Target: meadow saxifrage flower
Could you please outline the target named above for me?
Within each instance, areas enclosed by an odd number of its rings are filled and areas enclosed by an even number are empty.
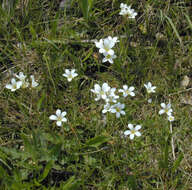
[[[108,61],[109,62],[112,64],[114,63],[113,58],[114,60],[117,56],[115,54],[111,55],[105,52],[103,55],[105,56],[102,61],[104,63]]]
[[[107,83],[103,83],[103,84],[101,87],[99,84],[95,84],[94,87],[94,89],[91,89],[91,92],[95,93],[97,96],[95,99],[95,101],[97,101],[101,99],[106,100],[107,98],[108,92],[109,92],[111,88]]]
[[[119,118],[121,114],[122,115],[125,115],[125,111],[123,109],[125,108],[125,104],[121,104],[119,101],[117,104],[112,105],[110,111],[111,113],[115,113],[116,114],[116,118]]]
[[[110,112],[111,108],[111,105],[108,103],[107,102],[104,106],[104,109],[102,111],[103,114],[108,113],[106,112]]]
[[[8,84],[5,86],[6,88],[12,90],[10,91],[15,91],[20,88],[21,88],[22,84],[22,81],[16,81],[16,79],[14,78],[11,79],[11,84]]]
[[[68,82],[71,82],[74,77],[79,76],[77,75],[79,74],[75,73],[75,69],[69,70],[70,69],[65,69],[65,73],[62,75],[67,78]]]
[[[38,86],[39,84],[39,83],[35,81],[34,75],[32,75],[30,76],[31,80],[31,87],[34,88]]]
[[[118,98],[120,97],[115,94],[116,88],[110,88],[110,89],[107,93],[107,98],[104,100],[108,103],[116,103]]]
[[[159,113],[161,115],[165,113],[169,116],[170,114],[171,116],[173,109],[172,111],[171,104],[170,103],[166,105],[165,103],[161,103],[161,107],[164,108],[160,110]]]
[[[138,131],[141,129],[141,125],[136,125],[134,128],[133,124],[128,124],[128,126],[129,130],[126,130],[124,133],[125,136],[128,136],[129,135],[131,140],[134,139],[135,134],[137,136],[141,136],[141,133]]]
[[[152,86],[151,82],[146,83],[148,84],[144,84],[145,89],[146,87],[147,93],[155,93],[156,86]]]
[[[173,122],[175,119],[173,115],[168,115],[168,121]]]
[[[119,15],[123,15],[128,16],[128,18],[134,19],[137,15],[137,13],[133,10],[135,9],[131,9],[131,6],[126,5],[128,4],[121,3],[120,6],[121,10],[119,14]]]
[[[27,81],[26,78],[27,76],[22,73],[24,72],[19,72],[19,75],[15,74],[15,77],[21,81],[22,82],[22,86],[20,87],[25,88],[27,88],[29,85],[28,79]]]
[[[132,86],[128,88],[128,86],[127,85],[123,85],[123,89],[119,89],[119,92],[122,92],[124,97],[127,97],[128,95],[133,96],[135,96],[135,93],[133,92],[135,88]]]
[[[67,113],[65,111],[63,112],[62,113],[60,109],[57,109],[56,111],[56,115],[52,115],[48,118],[51,120],[52,120],[56,121],[56,125],[58,126],[62,126],[62,122],[67,122],[67,119],[65,117]]]

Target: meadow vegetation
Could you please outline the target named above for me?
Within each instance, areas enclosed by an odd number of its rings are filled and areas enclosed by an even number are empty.
[[[142,0],[78,0],[65,1],[55,0],[2,0],[0,4],[0,190],[31,190],[35,189],[62,190],[76,190],[81,189],[92,190],[192,190],[192,80],[192,0]],[[120,3],[126,3],[137,13],[133,19],[120,13]],[[115,44],[110,44],[113,51],[103,50],[103,40],[107,38]],[[110,100],[114,104],[109,108]],[[164,108],[168,104],[172,104],[169,108]],[[16,83],[13,78],[22,82]],[[110,94],[112,99],[107,99]],[[171,118],[166,116],[175,116]]]

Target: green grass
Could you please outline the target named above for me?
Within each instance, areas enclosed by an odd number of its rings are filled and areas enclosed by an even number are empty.
[[[59,0],[53,1],[44,0],[38,1],[30,0],[22,1],[8,1],[7,7],[0,5],[0,145],[0,189],[4,190],[39,189],[48,189],[75,190],[80,189],[97,190],[139,190],[190,190],[192,186],[192,153],[191,144],[192,132],[191,105],[182,103],[181,98],[191,97],[191,91],[182,91],[180,83],[184,76],[192,77],[192,16],[190,0],[174,1],[162,1],[158,0],[140,1],[97,0],[89,7],[84,7],[87,1],[82,1],[82,6],[78,1],[72,0],[70,8],[59,10]],[[118,119],[112,114],[107,114],[107,122],[102,115],[102,103],[93,101],[95,97],[91,90],[96,82],[101,84],[105,82],[119,89],[125,84],[135,87],[136,96],[123,99],[126,114]],[[115,45],[116,58],[113,65],[106,63],[102,63],[102,56],[91,40],[104,38],[108,36],[119,36],[120,42]],[[17,73],[22,71],[29,77],[32,73],[41,85],[34,89],[20,89],[13,93],[4,87],[12,77],[11,72]],[[171,101],[174,112],[173,134],[170,133],[169,124],[165,115],[159,116],[160,103]],[[132,141],[128,138],[120,138],[120,131],[126,131],[128,123],[140,124],[142,136],[136,138]],[[135,21],[128,20],[119,15],[120,2],[130,4],[138,14]],[[59,108],[66,111],[68,121],[60,128],[48,118]],[[152,104],[147,103],[148,97],[143,85],[150,81],[157,87],[156,92],[152,96]],[[78,75],[70,84],[62,75],[67,68],[76,68]],[[176,160],[173,159],[171,143],[172,136],[174,141]],[[187,88],[192,86],[191,80]]]

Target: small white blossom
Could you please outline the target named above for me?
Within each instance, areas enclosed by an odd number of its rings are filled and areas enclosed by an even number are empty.
[[[31,80],[31,87],[34,88],[38,86],[39,84],[39,83],[35,81],[34,76],[35,75],[32,75],[30,76]]]
[[[62,111],[59,109],[56,110],[56,115],[52,115],[48,118],[51,120],[55,120],[56,121],[56,125],[58,126],[62,126],[62,122],[66,122],[67,120],[65,117],[66,113],[67,114],[64,110],[64,112],[60,112]]]
[[[128,88],[128,86],[127,85],[123,85],[123,89],[119,89],[119,92],[122,92],[124,97],[127,97],[128,95],[133,96],[135,96],[135,93],[133,92],[135,88],[132,86]]]
[[[148,103],[152,103],[152,99],[150,99],[152,98],[148,99]]]
[[[63,74],[64,78],[65,76],[70,83],[74,77],[79,76],[77,75],[79,74],[75,73],[75,69],[73,69],[70,71],[69,69],[65,69],[65,73]]]
[[[133,125],[134,124],[128,124],[128,128],[131,130],[126,130],[124,133],[125,136],[130,135],[130,138],[131,140],[134,139],[135,134],[137,136],[141,136],[141,133],[138,131],[141,129],[141,125],[136,125],[135,129]]]
[[[114,55],[114,50],[112,48],[114,47],[115,43],[119,42],[117,37],[111,38],[113,37],[109,36],[108,37],[104,39],[100,39],[100,40],[95,42],[96,47],[99,48],[99,52],[106,55],[112,55],[110,56]]]
[[[166,105],[165,103],[161,103],[161,107],[164,108],[160,110],[159,113],[160,115],[166,113],[168,116],[171,115],[173,110],[171,108],[171,104],[170,103]]]
[[[168,115],[168,121],[173,122],[175,119],[173,115]]]
[[[95,101],[97,101],[101,99],[107,100],[105,99],[107,99],[108,92],[109,92],[111,88],[110,87],[107,83],[103,83],[102,87],[99,86],[101,85],[96,84],[94,85],[94,89],[91,89],[91,92],[95,93],[97,96],[95,99]]]
[[[116,113],[116,117],[119,118],[121,114],[124,115],[125,115],[125,111],[122,110],[125,108],[125,104],[121,104],[119,101],[118,103],[111,106],[110,112],[112,113]]]
[[[156,86],[152,86],[151,82],[146,83],[148,84],[144,84],[145,87],[147,91],[147,93],[155,93]]]
[[[8,89],[12,90],[10,91],[15,91],[20,88],[21,88],[22,84],[22,81],[16,81],[15,78],[12,78],[11,80],[11,84],[7,84],[5,87]]]
[[[127,15],[128,17],[129,18],[134,19],[137,15],[137,13],[133,10],[135,9],[131,9],[131,6],[126,5],[128,4],[121,3],[120,6],[121,10],[119,14],[120,15]]]
[[[19,75],[15,74],[15,77],[19,79],[22,83],[22,87],[21,85],[22,88],[27,88],[29,85],[28,79],[27,81],[26,78],[27,76],[22,73],[24,72],[19,72]]]
[[[117,57],[115,54],[111,55],[105,52],[103,55],[105,56],[102,61],[103,63],[108,61],[109,62],[112,64],[114,63],[113,60],[114,59]]]
[[[112,103],[116,103],[117,102],[116,98],[117,99],[120,97],[115,94],[116,88],[110,88],[110,89],[107,93],[107,98],[105,100],[108,104],[108,102]]]
[[[108,113],[106,112],[110,112],[111,108],[111,105],[108,103],[104,105],[104,109],[102,111],[103,114]]]

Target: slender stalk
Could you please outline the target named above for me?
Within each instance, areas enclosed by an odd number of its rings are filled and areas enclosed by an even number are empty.
[[[171,137],[171,141],[172,151],[173,159],[175,160],[176,159],[175,154],[175,149],[173,135],[173,131],[172,124],[170,121],[170,132],[172,136]]]

